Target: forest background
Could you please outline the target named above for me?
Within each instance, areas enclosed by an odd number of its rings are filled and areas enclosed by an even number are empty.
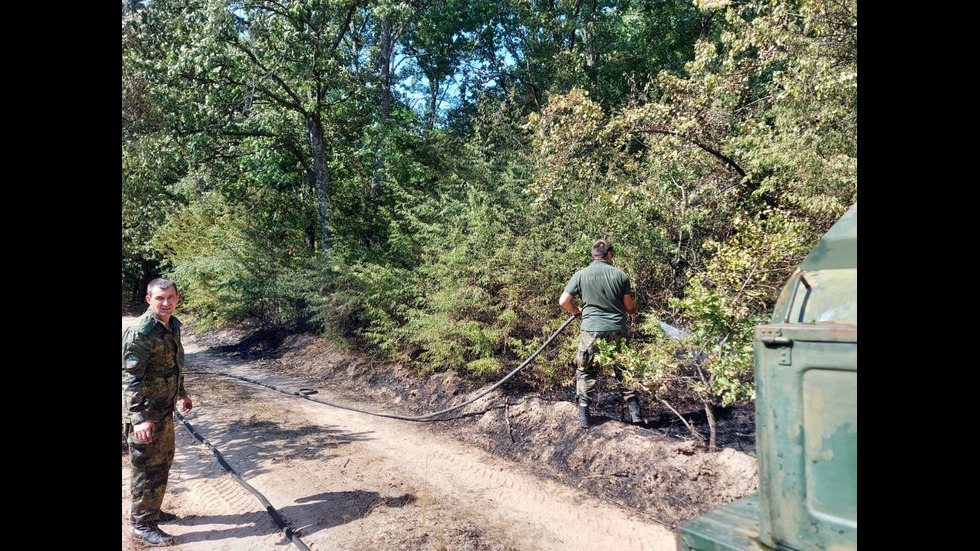
[[[599,362],[625,365],[629,382],[651,402],[678,414],[702,409],[713,427],[713,409],[754,400],[752,328],[767,320],[783,283],[816,240],[857,200],[857,0],[755,1],[665,0],[259,0],[122,0],[122,298],[139,304],[149,279],[162,274],[180,282],[182,318],[202,328],[244,323],[274,331],[316,331],[341,345],[414,368],[420,376],[449,370],[477,383],[495,381],[541,346],[568,317],[556,302],[570,274],[589,263],[590,244],[601,237],[615,243],[614,261],[632,280],[641,313],[631,318],[629,347],[603,350]],[[567,384],[578,331],[566,331],[518,380],[528,388],[551,393]]]

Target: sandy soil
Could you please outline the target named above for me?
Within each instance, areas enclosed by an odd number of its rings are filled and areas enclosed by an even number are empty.
[[[584,431],[575,424],[575,406],[571,401],[509,390],[507,384],[462,408],[425,421],[404,421],[460,404],[481,393],[450,376],[435,375],[421,382],[398,369],[336,348],[314,335],[257,336],[236,329],[184,336],[187,359],[186,386],[194,401],[194,410],[176,421],[177,453],[164,508],[180,515],[178,520],[160,527],[177,537],[177,551],[235,551],[285,549],[347,551],[630,551],[674,551],[676,525],[758,489],[751,413],[744,408],[721,413],[720,452],[708,452],[667,417],[654,412],[645,426],[633,426],[600,414],[596,425]],[[128,456],[122,443],[122,551],[144,548],[130,537]]]

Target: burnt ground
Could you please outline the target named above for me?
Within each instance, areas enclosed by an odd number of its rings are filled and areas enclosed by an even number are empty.
[[[685,411],[683,416],[704,438],[696,438],[674,412],[642,400],[645,423],[637,426],[624,423],[611,375],[600,380],[600,397],[593,411],[594,426],[586,430],[577,427],[572,366],[568,368],[568,386],[545,393],[529,391],[521,381],[521,372],[485,398],[420,423],[430,429],[478,446],[492,454],[506,459],[528,471],[577,488],[626,507],[672,529],[684,521],[757,490],[755,447],[754,404],[717,409],[717,451],[706,450],[708,427],[703,410]],[[251,331],[235,328],[195,334],[197,341],[208,346],[213,353],[265,365],[274,372],[308,379],[314,387],[327,388],[362,403],[374,404],[369,411],[420,417],[448,409],[476,397],[497,381],[476,384],[447,372],[420,377],[397,365],[376,362],[362,354],[338,348],[317,335]]]

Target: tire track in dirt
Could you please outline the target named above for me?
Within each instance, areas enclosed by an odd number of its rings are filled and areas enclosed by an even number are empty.
[[[179,539],[181,549],[210,549],[228,551],[257,551],[287,547],[291,545],[280,532],[268,513],[256,500],[255,496],[220,468],[209,468],[218,466],[213,455],[200,453],[201,445],[182,425],[178,428],[182,433],[178,438],[178,449],[189,450],[175,459],[175,467],[172,473],[180,481],[186,480],[174,494],[184,514],[184,520],[177,525],[168,525],[167,529]],[[190,476],[187,471],[189,467],[208,467],[209,475]],[[197,454],[196,458],[188,458],[189,454]]]

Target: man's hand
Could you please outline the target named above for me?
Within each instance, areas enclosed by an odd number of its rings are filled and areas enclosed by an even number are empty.
[[[178,398],[177,405],[178,411],[183,414],[189,413],[192,409],[193,406],[190,397]]]
[[[638,305],[630,294],[626,294],[623,298],[624,306],[628,314],[636,314],[638,310]]]
[[[143,443],[149,444],[155,431],[155,426],[153,422],[148,420],[134,425],[134,434],[137,440]]]
[[[576,307],[573,303],[573,299],[572,295],[567,292],[563,292],[559,300],[559,306],[565,310],[569,313],[574,316],[580,316],[582,312],[581,308]]]

